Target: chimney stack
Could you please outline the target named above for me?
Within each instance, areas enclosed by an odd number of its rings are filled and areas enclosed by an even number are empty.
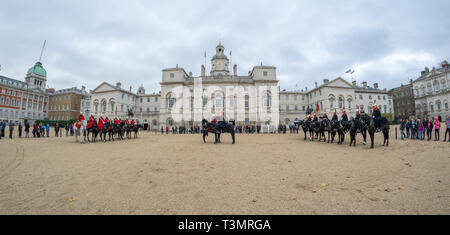
[[[378,89],[378,83],[374,83],[374,88],[377,89]]]
[[[129,91],[131,92],[132,91],[132,87],[131,85]]]
[[[367,82],[365,81],[363,81],[362,84],[365,89],[367,86]]]
[[[305,91],[308,91],[308,87],[305,87]]]
[[[323,83],[325,84],[329,83],[329,79],[325,78],[324,80],[323,78]]]
[[[315,86],[317,89],[318,86],[317,82],[315,82]]]
[[[353,88],[354,87],[356,87],[357,83],[356,81],[352,81]]]
[[[80,90],[85,91],[85,88],[87,87],[83,86],[82,85],[82,89]]]
[[[117,88],[121,88],[121,83],[119,82],[117,82],[116,85]]]

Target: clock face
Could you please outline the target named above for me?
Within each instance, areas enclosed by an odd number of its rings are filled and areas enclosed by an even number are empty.
[[[222,67],[222,63],[220,62],[218,62],[217,65],[217,67]]]

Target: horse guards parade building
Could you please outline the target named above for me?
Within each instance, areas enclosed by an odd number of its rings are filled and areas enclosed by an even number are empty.
[[[397,117],[413,115],[423,116],[450,115],[448,100],[450,100],[449,77],[449,67],[446,61],[442,62],[441,68],[425,69],[420,76],[409,85],[389,90],[381,89],[377,83],[370,87],[365,81],[358,85],[355,80],[351,83],[340,77],[330,80],[325,78],[321,84],[316,83],[314,88],[294,91],[279,90],[276,67],[263,65],[255,66],[245,75],[237,75],[237,64],[231,65],[225,52],[225,48],[220,42],[216,49],[216,53],[211,60],[211,71],[207,74],[205,65],[201,65],[201,75],[196,76],[180,67],[162,69],[161,92],[148,94],[142,85],[134,93],[131,86],[128,90],[121,87],[121,83],[112,84],[103,82],[88,93],[83,85],[82,90],[75,87],[61,90],[46,89],[47,73],[41,62],[37,62],[26,74],[25,82],[0,76],[0,119],[18,122],[47,119],[54,120],[73,120],[80,111],[87,116],[91,115],[134,119],[152,129],[158,129],[163,126],[200,125],[203,118],[210,121],[213,117],[236,121],[236,125],[259,125],[274,128],[281,124],[291,124],[295,121],[306,117],[307,112],[314,112],[318,106],[321,116],[325,111],[330,117],[335,109],[340,117],[344,108],[349,116],[354,116],[358,106],[361,111],[371,114],[375,100],[382,113]],[[410,97],[408,102],[414,104],[409,110],[396,113],[395,107],[407,107],[396,100],[400,100]]]

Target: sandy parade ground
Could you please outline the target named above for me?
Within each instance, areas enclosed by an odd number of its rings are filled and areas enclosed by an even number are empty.
[[[390,147],[382,147],[382,135],[378,132],[374,151],[363,145],[359,136],[357,147],[350,147],[348,134],[344,145],[313,142],[303,140],[303,134],[236,134],[236,145],[231,145],[231,137],[226,133],[222,138],[222,144],[213,145],[213,136],[208,136],[208,143],[204,144],[200,135],[163,135],[141,131],[138,139],[101,143],[78,144],[74,142],[74,137],[27,139],[0,139],[0,214],[450,214],[450,143],[408,140],[404,141],[396,140],[392,127]]]

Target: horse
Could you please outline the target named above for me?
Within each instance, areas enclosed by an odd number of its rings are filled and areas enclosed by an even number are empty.
[[[141,125],[140,124],[134,125],[130,124],[130,126],[128,128],[127,132],[130,131],[130,135],[129,138],[131,138],[131,132],[134,132],[134,137],[135,139],[138,138],[138,132],[141,127]]]
[[[355,146],[356,144],[356,139],[357,133],[361,133],[364,139],[363,144],[366,145],[367,128],[363,121],[362,122],[360,118],[358,119],[353,119],[349,122],[351,122],[350,130],[349,128],[350,140],[350,146]]]
[[[333,143],[334,141],[335,136],[337,132],[337,122],[335,121],[330,121],[327,117],[325,125],[325,129],[328,133],[328,139],[327,143]]]
[[[73,125],[75,136],[75,141],[78,142],[78,135],[82,136],[81,139],[80,143],[84,144],[85,142],[86,144],[86,120],[82,120],[84,121],[79,121],[74,124],[76,125]],[[77,127],[77,124],[80,124],[80,128]]]
[[[89,136],[92,132],[92,142],[96,142],[96,138],[98,134],[98,131],[97,122],[94,118],[93,123],[93,124],[91,128],[87,128],[86,131],[87,129],[87,136],[86,134],[88,142],[91,142],[91,140],[89,140]]]
[[[310,137],[310,141],[314,141],[314,139],[318,139],[319,133],[320,124],[319,121],[309,121],[310,123],[309,127]]]
[[[318,135],[318,137],[319,143],[322,139],[322,136],[325,143],[326,141],[325,131],[327,126],[327,121],[325,121],[329,119],[325,118],[321,118],[321,120],[319,122],[318,133],[317,131]]]
[[[306,136],[306,135],[308,131],[309,127],[306,123],[306,120],[298,120],[300,121],[295,121],[294,124],[295,124],[297,129],[301,127],[304,133],[304,139],[305,141],[307,137]]]
[[[371,139],[371,144],[370,148],[374,149],[374,141],[375,133],[381,131],[383,134],[384,139],[383,144],[383,146],[389,147],[389,131],[390,127],[389,122],[386,118],[382,117],[380,119],[380,126],[377,128],[375,125],[375,121],[373,118],[366,114],[363,115],[361,115],[361,119],[362,119],[365,125],[367,125],[367,129]]]
[[[102,130],[99,130],[100,136],[100,140],[104,142],[106,142],[106,137],[111,124],[109,123],[111,122],[105,122],[104,121]]]
[[[133,126],[132,124],[126,124],[125,127],[126,134],[126,138],[131,139],[131,134]]]
[[[208,133],[214,133],[215,135],[215,145],[219,141],[216,134],[217,130],[217,124],[211,123],[210,123],[205,119],[203,119],[202,122],[202,130],[203,140],[205,144],[206,142],[206,138],[204,137],[208,136]]]
[[[349,131],[351,124],[349,121],[345,121],[341,120],[338,126],[338,137],[339,139],[338,144],[342,144],[345,140],[345,134]]]
[[[221,143],[220,139],[221,133],[230,133],[232,138],[232,144],[235,144],[235,122],[233,121],[229,121],[232,123],[230,124],[224,121],[219,121],[216,127],[218,130],[215,134],[217,137],[218,142]]]

